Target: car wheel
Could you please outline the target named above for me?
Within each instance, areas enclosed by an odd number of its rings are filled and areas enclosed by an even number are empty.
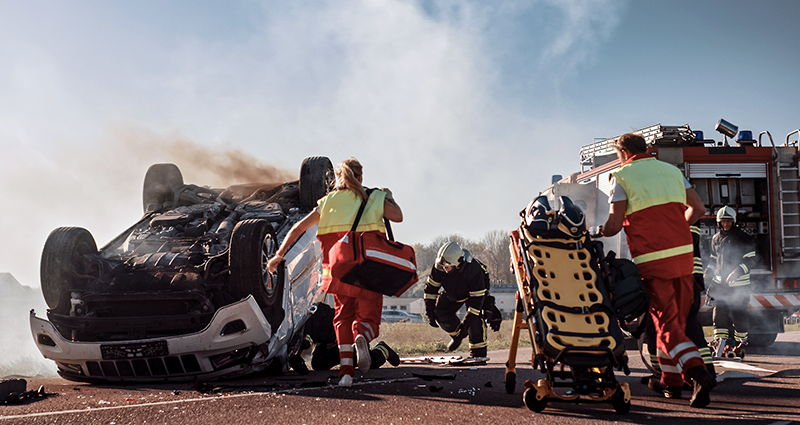
[[[777,333],[751,333],[748,338],[748,344],[752,346],[761,347],[767,347],[773,344],[777,337]]]
[[[149,210],[161,211],[165,203],[174,201],[175,193],[184,183],[182,175],[179,169],[176,165],[169,163],[154,164],[149,167],[146,173],[143,188],[143,210],[146,214]]]
[[[89,283],[87,278],[96,275],[95,264],[90,255],[97,253],[96,243],[90,232],[84,228],[74,227],[61,227],[52,231],[45,242],[41,261],[40,276],[43,294],[48,307],[53,311],[59,314],[69,314],[71,296],[70,292],[81,289]]]
[[[274,274],[267,272],[267,262],[275,253],[278,247],[276,235],[270,223],[264,220],[252,219],[238,222],[232,233],[229,254],[230,279],[229,284],[229,290],[234,299],[241,299],[252,294],[272,327],[273,334],[277,330],[284,318],[285,312],[282,306],[284,279],[284,267],[279,267]]]
[[[300,195],[300,202],[303,208],[310,209],[316,207],[318,200],[323,197],[334,187],[335,179],[333,167],[329,158],[325,157],[309,157],[304,160],[301,166],[299,185]]]

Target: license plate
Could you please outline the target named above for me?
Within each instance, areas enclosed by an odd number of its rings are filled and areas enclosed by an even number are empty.
[[[103,360],[114,360],[166,356],[169,354],[167,344],[164,340],[144,343],[109,345],[101,345],[101,352]]]

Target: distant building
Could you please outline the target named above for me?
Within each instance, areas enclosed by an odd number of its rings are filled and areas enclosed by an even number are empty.
[[[504,317],[509,317],[513,316],[516,306],[516,295],[518,288],[516,284],[501,283],[497,284],[492,284],[490,290],[490,294],[494,296],[496,307],[500,310]]]
[[[383,310],[400,310],[415,314],[424,314],[425,309],[423,298],[399,298],[384,296],[383,303]]]

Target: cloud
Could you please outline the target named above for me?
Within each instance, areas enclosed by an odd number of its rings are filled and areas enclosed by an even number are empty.
[[[304,157],[325,155],[336,163],[353,155],[365,165],[366,185],[392,188],[407,220],[396,228],[397,237],[406,242],[425,242],[441,234],[458,233],[474,238],[494,229],[510,229],[518,223],[517,212],[548,183],[550,174],[574,172],[580,140],[577,124],[558,110],[557,86],[591,62],[593,53],[614,27],[619,8],[615,2],[505,2],[501,4],[468,1],[432,2],[381,0],[343,3],[331,1],[314,3],[280,2],[240,4],[228,32],[215,37],[184,22],[172,28],[165,23],[183,18],[172,8],[150,4],[117,6],[125,11],[68,14],[48,31],[64,35],[54,41],[18,25],[14,36],[1,41],[0,99],[0,178],[7,183],[0,187],[11,242],[0,248],[0,271],[12,271],[24,285],[37,285],[38,259],[47,234],[55,227],[69,225],[87,227],[102,245],[137,219],[141,212],[141,183],[148,165],[159,162],[177,162],[187,183],[216,186],[225,183],[213,167],[235,169],[248,162],[264,169],[277,169],[285,179],[297,172]],[[93,42],[90,20],[105,19],[103,42]],[[161,16],[158,28],[136,22],[154,14]],[[203,167],[190,166],[212,156],[221,162]],[[74,26],[85,29],[78,36],[67,30]],[[204,18],[214,20],[212,6]]]

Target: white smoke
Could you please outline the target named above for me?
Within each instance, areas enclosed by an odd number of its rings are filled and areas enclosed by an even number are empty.
[[[101,246],[141,216],[141,183],[148,165],[158,162],[177,162],[187,183],[215,186],[220,181],[212,171],[192,168],[189,157],[200,151],[215,155],[238,151],[281,170],[296,174],[304,157],[326,155],[336,163],[353,155],[365,165],[365,185],[392,188],[407,220],[395,228],[396,237],[407,243],[426,242],[441,234],[458,233],[474,238],[494,229],[511,229],[518,224],[517,212],[556,175],[576,169],[582,122],[569,121],[557,112],[559,93],[565,81],[594,61],[594,52],[616,25],[621,2],[548,1],[491,3],[460,1],[367,0],[352,2],[268,2],[178,11],[167,6],[119,5],[112,9],[52,6],[59,19],[39,21],[31,9],[16,4],[0,17],[0,145],[0,199],[4,199],[7,242],[0,245],[0,270],[12,272],[26,285],[38,286],[38,261],[48,232],[62,225],[88,228]],[[179,140],[191,143],[184,153],[171,149]]]

